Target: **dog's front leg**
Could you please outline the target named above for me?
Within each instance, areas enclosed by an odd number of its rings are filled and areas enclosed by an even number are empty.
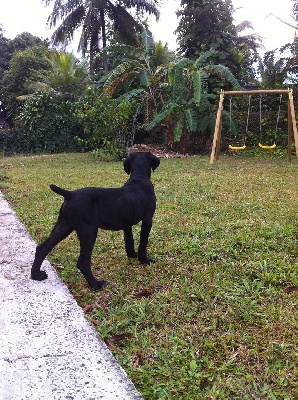
[[[155,261],[147,257],[147,250],[148,240],[152,225],[152,222],[148,222],[142,221],[140,236],[140,241],[138,249],[138,260],[143,264],[147,265],[153,262]]]
[[[128,259],[129,258],[135,258],[137,257],[137,253],[135,252],[134,245],[134,240],[133,236],[132,227],[131,227],[124,229],[123,234],[124,232],[124,237],[125,247]]]

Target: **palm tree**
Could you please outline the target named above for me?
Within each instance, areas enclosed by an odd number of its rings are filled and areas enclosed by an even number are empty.
[[[155,43],[152,36],[151,32],[144,28],[141,37],[142,41],[142,45],[138,47],[119,46],[118,51],[123,47],[123,54],[125,51],[125,59],[120,63],[108,74],[104,77],[103,90],[103,94],[117,98],[124,102],[135,100],[138,105],[133,119],[132,128],[132,142],[133,142],[136,129],[136,121],[142,119],[146,126],[153,117],[155,112],[158,112],[164,104],[163,92],[162,87],[164,83],[168,69],[175,58],[175,54],[168,49],[167,45],[160,42]],[[112,45],[110,51],[113,56],[115,53],[115,47]]]
[[[241,68],[237,77],[241,81],[242,85],[258,85],[257,80],[255,64],[260,62],[261,59],[259,54],[259,50],[263,48],[262,41],[262,37],[254,33],[248,32],[248,30],[254,30],[252,23],[248,20],[244,20],[235,26],[235,30],[237,35],[235,39],[238,55],[237,57],[240,62]]]
[[[244,34],[242,33],[248,29],[254,29],[252,24],[249,20],[244,20],[235,26],[236,31],[237,35],[236,41],[238,45],[244,45],[248,48],[252,50],[254,54],[258,54],[258,49],[263,48],[262,43],[262,38],[260,35],[254,34]]]
[[[60,24],[54,32],[52,36],[53,45],[68,44],[73,38],[75,31],[81,27],[82,29],[78,49],[84,56],[89,51],[90,65],[90,74],[92,75],[99,70],[99,59],[95,57],[101,48],[106,48],[108,41],[108,32],[111,25],[114,32],[118,34],[120,38],[129,44],[135,44],[137,39],[137,33],[142,31],[142,25],[126,9],[135,9],[138,16],[147,13],[159,19],[158,0],[72,0],[43,0],[46,5],[54,3],[52,12],[48,20],[51,28]],[[104,58],[104,70],[108,71],[108,66]]]
[[[51,53],[50,61],[52,70],[48,77],[50,85],[58,92],[61,93],[80,94],[87,86],[89,82],[89,78],[88,69],[86,63],[79,61],[73,54],[60,51],[61,52],[56,52]]]
[[[79,61],[73,54],[60,51],[50,51],[46,60],[49,64],[49,70],[40,74],[38,81],[28,81],[26,85],[26,90],[28,93],[17,97],[18,101],[23,101],[32,98],[38,94],[43,93],[50,93],[54,96],[66,99],[74,99],[79,94],[87,88],[89,83],[90,83],[88,69],[86,63]]]

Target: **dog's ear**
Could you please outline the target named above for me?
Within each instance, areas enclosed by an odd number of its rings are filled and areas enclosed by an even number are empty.
[[[160,159],[156,156],[152,154],[152,162],[151,160],[152,171],[154,171],[160,164]]]
[[[130,157],[129,157],[125,159],[123,163],[124,171],[129,175],[131,171],[130,164]]]

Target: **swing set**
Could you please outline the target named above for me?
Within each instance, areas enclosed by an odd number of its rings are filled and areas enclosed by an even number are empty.
[[[236,151],[240,151],[246,149],[246,140],[248,132],[251,109],[251,99],[252,95],[259,95],[260,100],[259,103],[259,146],[261,149],[268,150],[275,149],[282,102],[283,93],[288,95],[288,159],[291,163],[291,149],[293,136],[294,136],[294,140],[296,152],[296,156],[298,159],[298,133],[296,123],[292,89],[287,90],[256,90],[234,91],[221,91],[220,96],[216,120],[210,163],[212,164],[219,159],[221,138],[222,120],[224,96],[229,95],[229,100],[230,108],[229,112],[230,126],[230,133],[232,130],[232,97],[239,95],[248,95],[248,107],[245,132],[243,138],[243,143],[240,145],[229,145],[229,149]],[[276,121],[274,143],[271,145],[262,144],[263,139],[262,124],[262,102],[263,100],[262,95],[267,94],[275,95],[279,94],[279,106]]]

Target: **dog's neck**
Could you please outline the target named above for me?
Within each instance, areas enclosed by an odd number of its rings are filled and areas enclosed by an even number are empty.
[[[139,171],[134,171],[136,172],[132,172],[128,180],[125,185],[136,184],[141,185],[145,187],[150,188],[151,191],[154,191],[154,188],[150,178],[151,173],[149,173],[149,177],[147,174],[147,176],[138,172]]]

